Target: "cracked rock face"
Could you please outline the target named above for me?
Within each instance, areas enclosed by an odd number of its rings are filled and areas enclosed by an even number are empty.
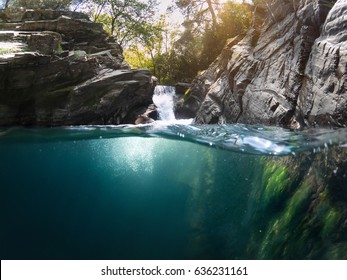
[[[196,78],[191,89],[191,98],[182,106],[194,113],[196,123],[239,123],[278,125],[295,128],[318,125],[327,126],[347,126],[346,109],[347,69],[346,65],[347,57],[346,45],[347,41],[346,29],[347,25],[347,2],[343,0],[333,1],[320,0],[316,1],[290,0],[270,0],[255,8],[253,26],[244,39],[235,38],[228,43],[222,53],[210,67],[202,74]]]
[[[59,12],[48,10],[14,13],[0,14],[0,18],[6,23],[0,23],[0,101],[0,126],[28,125],[52,126],[94,124],[113,124],[134,123],[139,112],[144,111],[152,101],[153,85],[150,71],[145,69],[131,70],[123,60],[122,50],[119,45],[106,35],[99,24],[92,23],[83,14],[68,12]]]
[[[339,0],[332,8],[322,28],[322,32],[320,36],[315,42],[312,48],[311,54],[305,70],[305,75],[303,83],[303,87],[299,95],[297,111],[305,118],[309,124],[331,123],[335,125],[347,125],[347,27],[347,1]]]

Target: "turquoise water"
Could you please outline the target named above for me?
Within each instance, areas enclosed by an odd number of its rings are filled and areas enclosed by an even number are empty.
[[[313,130],[305,132],[295,132],[274,128],[250,126],[204,126],[168,125],[159,122],[153,125],[110,127],[80,127],[52,129],[3,129],[0,133],[0,211],[1,215],[0,250],[0,259],[194,259],[325,258],[344,258],[347,241],[344,211],[347,199],[343,188],[337,203],[332,193],[318,203],[314,211],[318,217],[316,222],[309,204],[305,204],[299,195],[305,190],[313,196],[323,197],[325,189],[330,187],[346,188],[346,162],[332,155],[344,153],[347,136],[347,130]],[[319,171],[318,157],[323,164],[328,156],[330,162],[325,169],[335,173],[335,181],[319,182],[323,189],[316,191],[317,187],[311,178],[312,186],[304,186],[306,174]],[[282,216],[293,221],[305,223],[305,231],[297,233],[298,239],[292,240],[284,234],[294,224],[280,224],[275,220]],[[288,212],[294,198],[299,201],[295,215]],[[301,209],[307,209],[315,223],[306,222],[307,216]],[[275,248],[269,243],[271,239],[277,240]],[[310,243],[321,242],[317,248]],[[279,192],[278,186],[284,186]],[[276,248],[283,248],[280,253]],[[271,161],[274,167],[268,166]],[[274,190],[268,190],[273,185]]]

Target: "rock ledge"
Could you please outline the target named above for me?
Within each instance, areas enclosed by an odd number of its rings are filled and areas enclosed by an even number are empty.
[[[87,16],[80,13],[47,10],[31,11],[0,11],[0,126],[27,125],[57,126],[64,125],[101,124],[113,124],[134,123],[137,115],[146,109],[151,102],[153,91],[153,84],[149,70],[145,69],[131,70],[123,58],[121,47],[103,31],[101,24],[90,22]]]

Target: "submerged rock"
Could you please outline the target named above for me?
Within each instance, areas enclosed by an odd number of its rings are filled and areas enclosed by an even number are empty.
[[[122,48],[104,32],[101,25],[90,21],[82,14],[69,12],[59,12],[48,10],[12,13],[3,11],[1,17],[5,23],[0,23],[0,44],[1,48],[0,59],[0,126],[23,125],[45,125],[54,126],[61,125],[133,123],[139,109],[146,108],[152,102],[153,84],[149,70],[145,69],[131,70],[127,63],[123,61]]]
[[[259,3],[255,8],[253,25],[244,39],[234,38],[226,46],[222,53],[206,71],[196,78],[190,92],[190,99],[182,106],[194,114],[197,123],[258,123],[270,125],[281,125],[295,128],[318,125],[347,126],[346,112],[347,102],[346,84],[347,86],[346,51],[347,38],[345,34],[347,5],[345,0],[331,1],[273,0]]]
[[[346,209],[347,199],[346,185],[347,181],[346,166],[346,149],[337,147],[321,152],[304,154],[294,157],[268,159],[265,161],[261,181],[261,187],[253,191],[252,197],[259,202],[256,206],[253,224],[255,230],[251,237],[251,242],[248,249],[250,253],[254,254],[254,259],[298,259],[304,256],[308,259],[346,259],[347,237],[347,213]],[[270,212],[273,219],[264,219]]]

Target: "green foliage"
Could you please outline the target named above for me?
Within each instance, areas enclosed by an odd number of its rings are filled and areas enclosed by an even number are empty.
[[[180,8],[185,15],[186,19],[186,22],[194,22],[198,28],[198,26],[208,24],[208,28],[215,30],[218,24],[217,19],[217,12],[220,6],[219,2],[210,0],[176,0],[175,2],[178,8]]]
[[[130,58],[130,65],[137,68],[140,67],[144,67],[149,68],[152,72],[162,83],[165,79],[165,73],[167,70],[167,56],[163,55],[167,50],[171,48],[168,38],[168,31],[166,22],[165,17],[161,17],[159,20],[153,23],[144,23],[138,30],[138,35],[131,43],[126,51],[126,58]]]
[[[176,62],[175,64],[178,68],[180,75],[172,78],[178,81],[183,81],[190,82],[199,72],[208,68],[208,67],[220,53],[228,39],[237,35],[245,34],[249,27],[251,20],[250,5],[231,2],[227,2],[223,4],[214,4],[206,0],[195,1],[185,0],[179,0],[175,2],[177,6],[184,11],[185,17],[184,25],[185,29],[180,38],[175,44],[174,48],[176,55]],[[180,80],[183,75],[184,80]]]
[[[0,55],[6,54],[9,53],[8,49],[4,49],[0,48]]]
[[[151,25],[154,21],[153,19],[155,12],[156,0],[150,0],[145,2],[140,0],[94,0],[90,1],[86,1],[79,8],[80,10],[85,12],[90,15],[90,16],[93,21],[103,23],[105,29],[110,35],[114,36],[115,40],[124,48],[132,41],[139,36],[146,32],[147,27]]]
[[[251,21],[251,13],[250,9],[248,5],[231,2],[226,2],[218,11],[218,17],[219,21],[217,27],[213,29],[206,28],[204,33],[202,35],[203,44],[203,48],[201,54],[201,70],[206,69],[213,60],[219,55],[227,40],[236,36],[241,35],[246,33],[250,25]]]
[[[57,54],[61,54],[63,51],[62,45],[59,43],[57,47],[56,52]]]
[[[209,1],[204,0],[196,1],[182,0],[176,2],[177,6],[185,13],[184,31],[179,31],[169,26],[163,17],[156,22],[142,25],[135,40],[141,47],[133,51],[132,47],[130,52],[134,52],[131,57],[128,50],[127,56],[131,61],[131,65],[138,67],[150,63],[149,67],[153,73],[158,78],[160,83],[171,84],[178,82],[191,82],[200,71],[206,69],[220,53],[226,42],[229,38],[246,32],[250,24],[251,13],[248,5],[229,2],[222,4],[209,6]],[[146,62],[139,62],[140,55],[137,50],[140,50],[145,53],[142,56]],[[212,14],[216,15],[216,20],[211,22]]]
[[[12,53],[16,53],[24,51],[28,50],[27,49],[27,45],[21,44],[22,43],[4,42],[0,43],[0,55],[8,54]]]

